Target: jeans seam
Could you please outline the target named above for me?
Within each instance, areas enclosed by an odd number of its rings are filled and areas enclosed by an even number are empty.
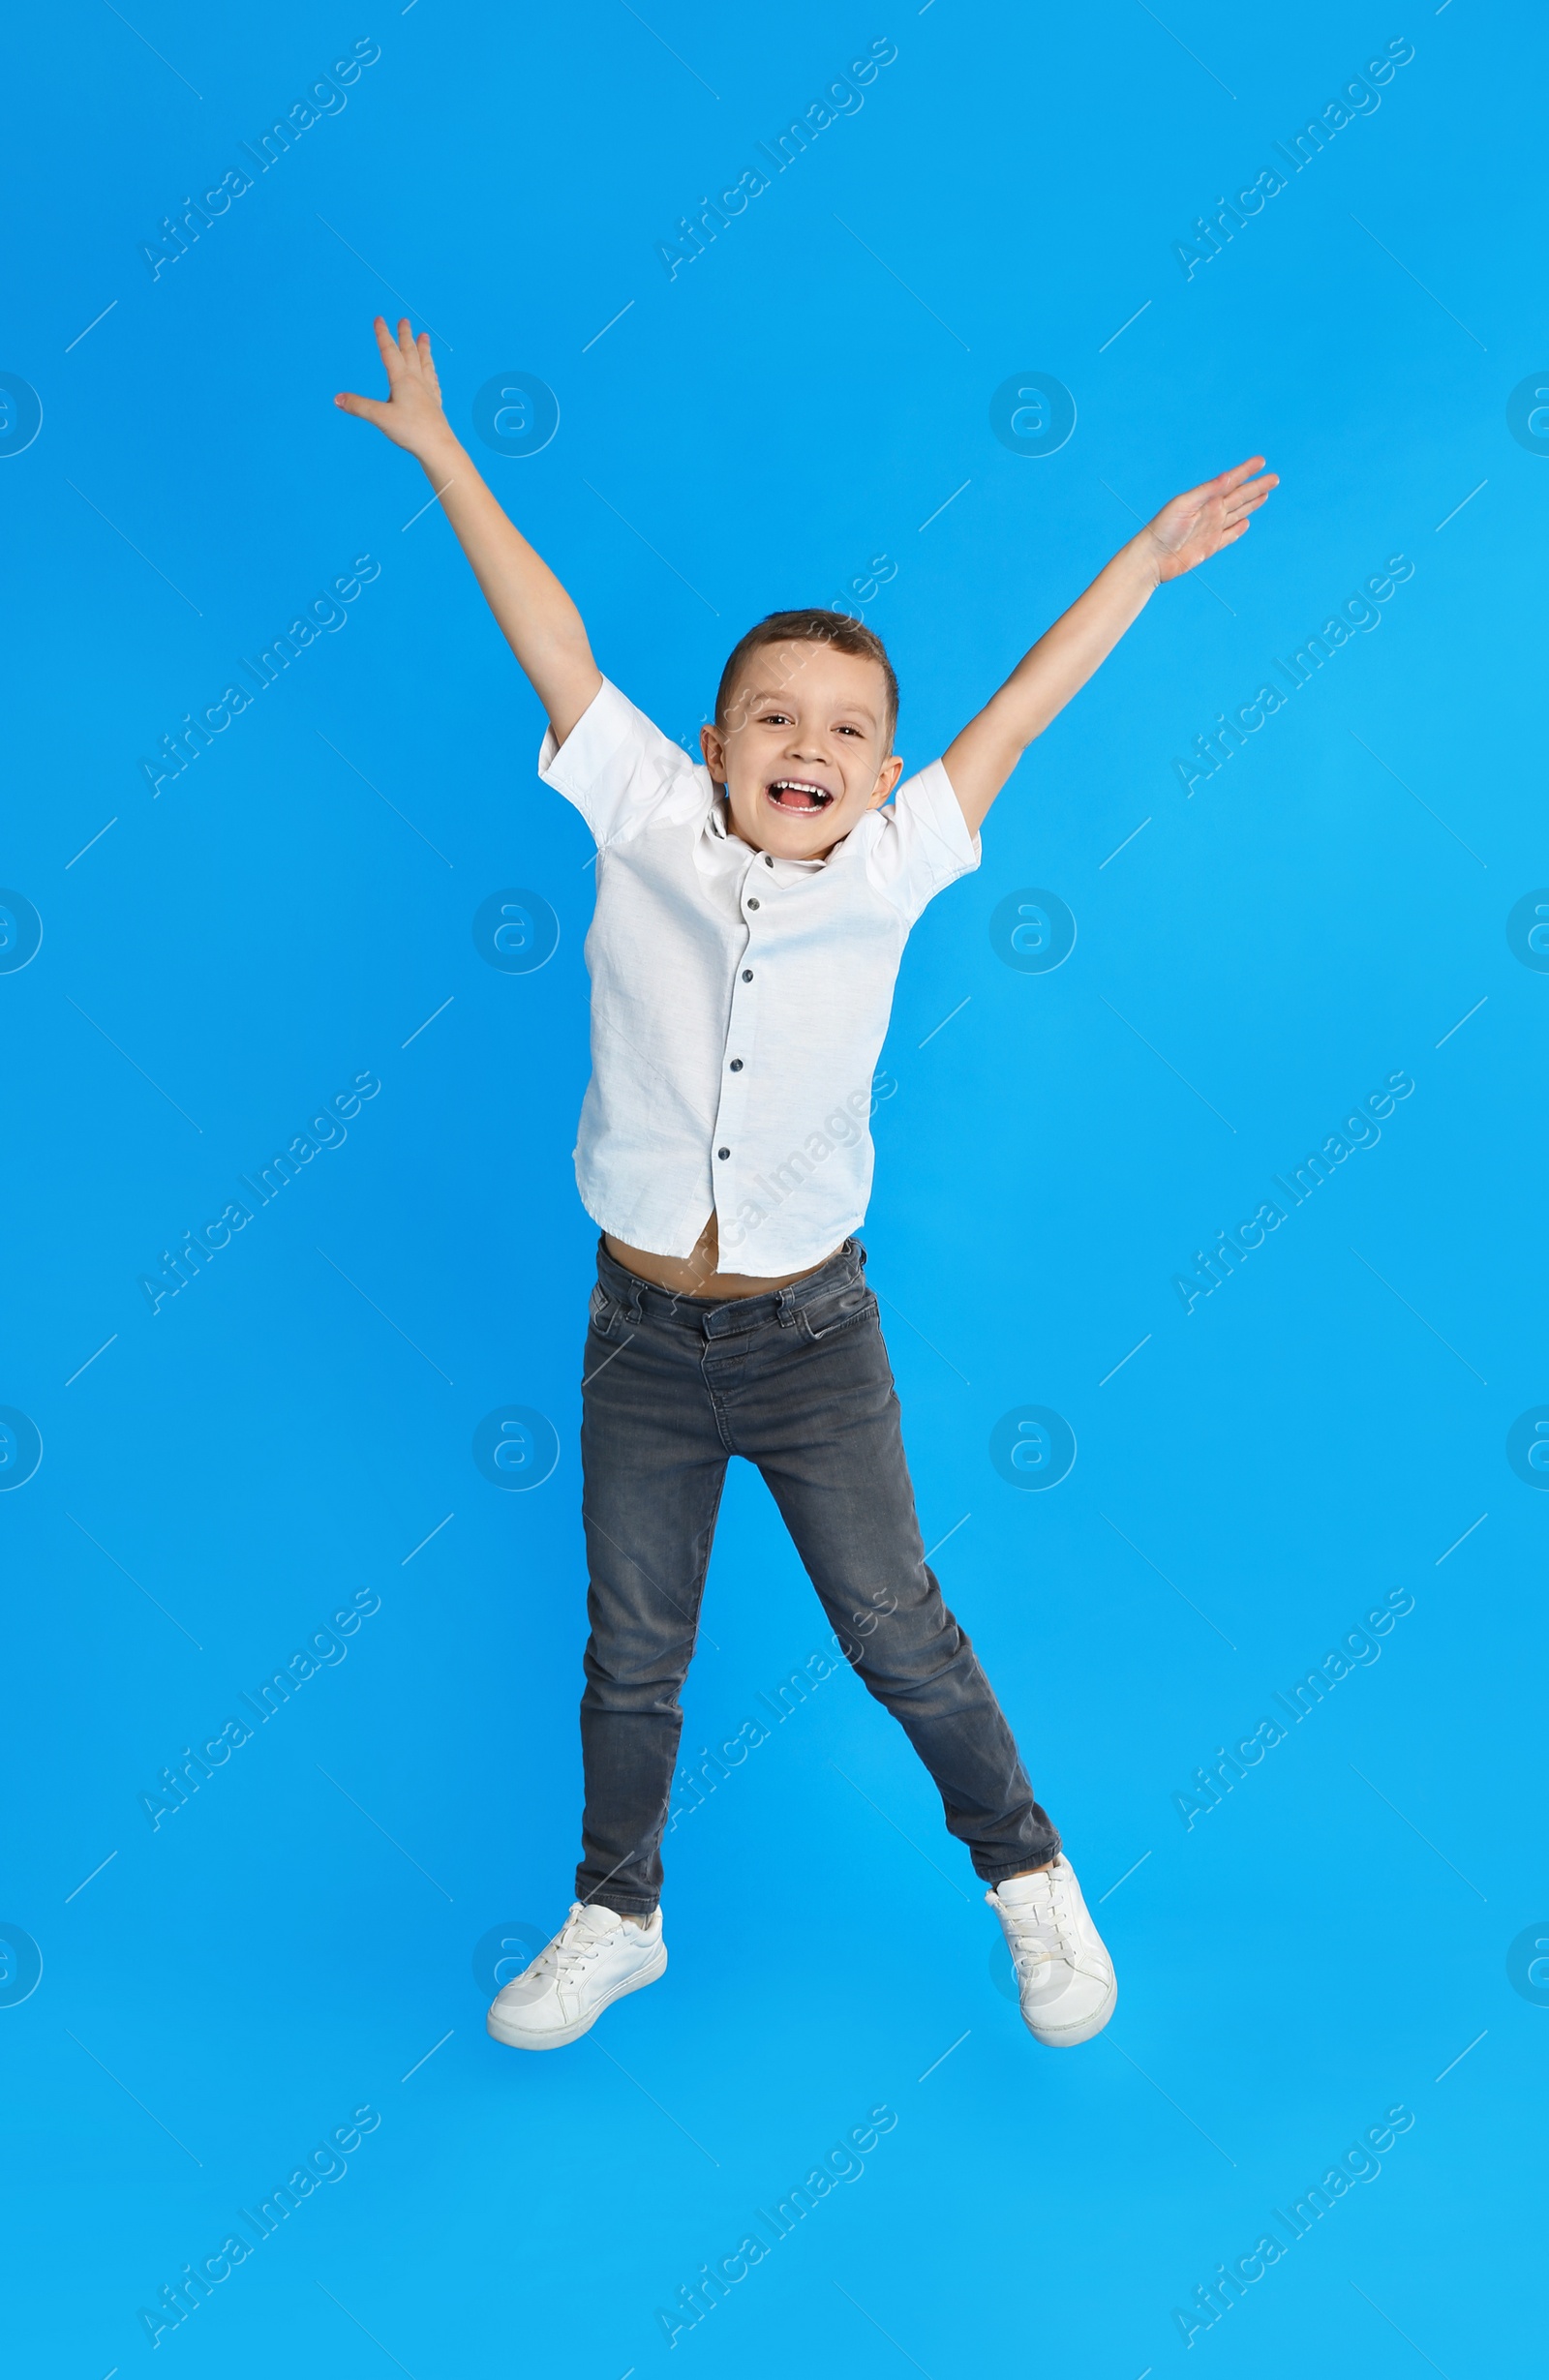
[[[718,1437],[724,1449],[729,1457],[738,1455],[740,1450],[734,1445],[728,1431],[727,1417],[723,1401],[718,1391],[706,1379],[704,1383],[710,1401]],[[719,1500],[717,1496],[716,1511],[718,1516]],[[700,1374],[703,1380],[703,1362]]]
[[[690,1591],[690,1603],[693,1615],[693,1634],[683,1677],[678,1685],[676,1704],[679,1715],[679,1732],[658,1823],[654,1834],[632,1856],[639,1859],[643,1851],[648,1863],[653,1856],[660,1863],[660,1849],[671,1811],[673,1788],[682,1737],[682,1695],[698,1644],[702,1619],[703,1598],[725,1485],[725,1475],[723,1471],[706,1532],[705,1552]],[[655,1908],[656,1902],[653,1900],[646,1904],[648,1913]]]

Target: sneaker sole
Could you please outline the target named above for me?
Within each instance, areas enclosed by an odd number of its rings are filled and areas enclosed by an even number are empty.
[[[1077,2026],[1059,2030],[1040,2032],[1028,2024],[1028,2030],[1042,2046],[1060,2048],[1078,2045],[1093,2037],[1107,2026],[1116,2005],[1118,1989],[1115,1977],[1107,1999],[1093,2014]]]
[[[669,1961],[664,1942],[659,1946],[659,1956],[640,1971],[618,1985],[586,2015],[563,2029],[531,2035],[498,2020],[496,2007],[493,2003],[486,2018],[486,2029],[491,2037],[505,2046],[536,2052],[563,2047],[586,2034],[606,2009],[622,1998],[659,1979]]]

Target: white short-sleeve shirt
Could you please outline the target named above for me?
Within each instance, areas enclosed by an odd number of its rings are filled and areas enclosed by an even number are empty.
[[[910,929],[931,897],[981,860],[941,761],[901,782],[890,805],[868,811],[823,860],[780,858],[754,850],[728,828],[726,805],[709,774],[606,680],[560,748],[550,729],[539,751],[538,775],[578,808],[597,843],[595,912],[584,950],[592,981],[592,1070],[573,1158],[584,1207],[604,1231],[631,1246],[682,1259],[691,1253],[714,1209],[724,1268],[771,1277],[815,1266],[864,1220],[872,1177],[871,1082],[887,1029],[899,960]]]

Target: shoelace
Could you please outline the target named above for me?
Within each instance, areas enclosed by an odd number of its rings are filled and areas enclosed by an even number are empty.
[[[584,1926],[587,1911],[582,1903],[573,1903],[563,1927],[514,1981],[529,1987],[552,1984],[562,2002],[578,1992],[589,1967],[595,1961],[604,1947],[615,1939],[611,1929],[599,1936]]]
[[[1104,1970],[1092,1956],[1082,1957],[1074,1907],[1066,1880],[1056,1873],[1046,1872],[1042,1881],[1048,1886],[1048,1898],[1005,1907],[1011,1922],[1013,1938],[1009,1945],[1018,1980],[1024,1979],[1025,1973],[1059,1960],[1077,1974],[1100,1980]]]
[[[1065,1880],[1052,1873],[1040,1880],[1048,1888],[1035,1901],[1002,1905],[1011,1922],[1013,1962],[1019,1973],[1024,1963],[1036,1967],[1058,1957],[1075,1970],[1079,1965],[1074,1915]]]
[[[557,1986],[562,1990],[573,1987],[586,1969],[599,1954],[604,1940],[583,1929],[585,1913],[583,1904],[575,1903],[560,1934],[549,1946],[545,1955],[553,1960]]]

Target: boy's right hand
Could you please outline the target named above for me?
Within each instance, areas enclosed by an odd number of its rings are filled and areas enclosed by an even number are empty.
[[[394,443],[423,460],[427,452],[452,435],[444,413],[427,332],[415,339],[408,317],[400,319],[396,342],[382,316],[373,320],[377,341],[388,377],[389,398],[384,402],[350,393],[337,393],[334,402],[339,408],[368,420],[380,428]]]
[[[400,319],[396,342],[380,315],[373,324],[390,387],[386,402],[348,392],[335,395],[337,407],[372,422],[395,444],[417,457],[504,636],[545,708],[557,742],[562,745],[603,683],[577,609],[562,584],[502,511],[447,421],[426,333],[414,339],[409,319]]]

